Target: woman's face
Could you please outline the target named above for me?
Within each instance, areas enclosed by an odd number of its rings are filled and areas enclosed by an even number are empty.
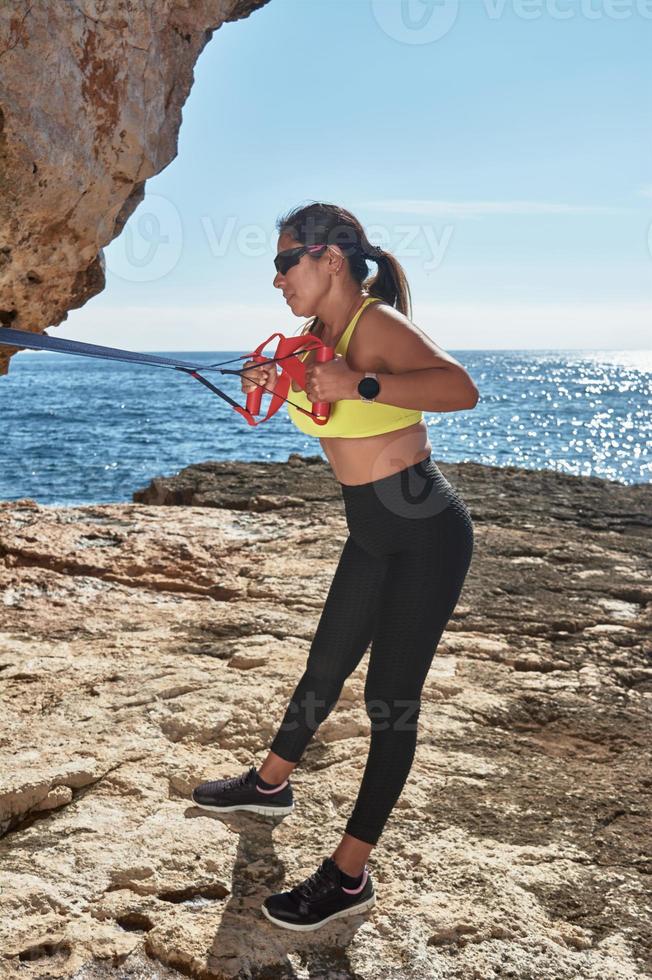
[[[328,263],[329,252],[324,251],[317,260],[306,253],[284,274],[277,272],[273,280],[273,285],[281,290],[289,307],[296,316],[314,316],[320,298],[327,290],[329,284]],[[277,244],[277,253],[303,245],[285,233],[279,236]]]

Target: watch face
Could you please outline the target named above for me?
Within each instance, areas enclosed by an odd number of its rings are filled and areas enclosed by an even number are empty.
[[[380,389],[380,386],[376,378],[366,377],[359,382],[358,389],[359,392],[362,397],[371,399],[376,397]]]

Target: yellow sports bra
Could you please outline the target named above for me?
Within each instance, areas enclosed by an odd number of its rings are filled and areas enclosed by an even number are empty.
[[[370,436],[402,428],[422,420],[424,414],[420,411],[374,402],[366,402],[358,397],[354,399],[342,399],[331,404],[329,419],[325,424],[321,425],[299,411],[288,401],[287,408],[291,420],[300,430],[306,434],[322,438],[350,438]],[[367,297],[342,334],[335,348],[335,353],[344,356],[348,348],[351,337],[362,311],[372,302],[380,301],[380,297]],[[303,389],[297,392],[290,387],[287,397],[308,412],[312,412],[312,405]],[[299,355],[304,360],[307,354]]]

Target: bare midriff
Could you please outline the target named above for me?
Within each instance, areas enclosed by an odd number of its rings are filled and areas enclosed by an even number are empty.
[[[431,449],[426,423],[422,420],[412,425],[388,432],[362,438],[324,438],[319,440],[338,482],[347,485],[356,485],[377,480],[413,465],[429,456]]]

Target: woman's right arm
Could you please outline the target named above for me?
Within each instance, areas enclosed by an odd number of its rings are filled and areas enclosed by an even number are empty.
[[[241,387],[243,392],[248,393],[254,390],[261,384],[270,391],[274,390],[278,376],[274,364],[269,364],[261,366],[256,366],[256,361],[250,360],[243,365],[243,373],[241,376]]]

